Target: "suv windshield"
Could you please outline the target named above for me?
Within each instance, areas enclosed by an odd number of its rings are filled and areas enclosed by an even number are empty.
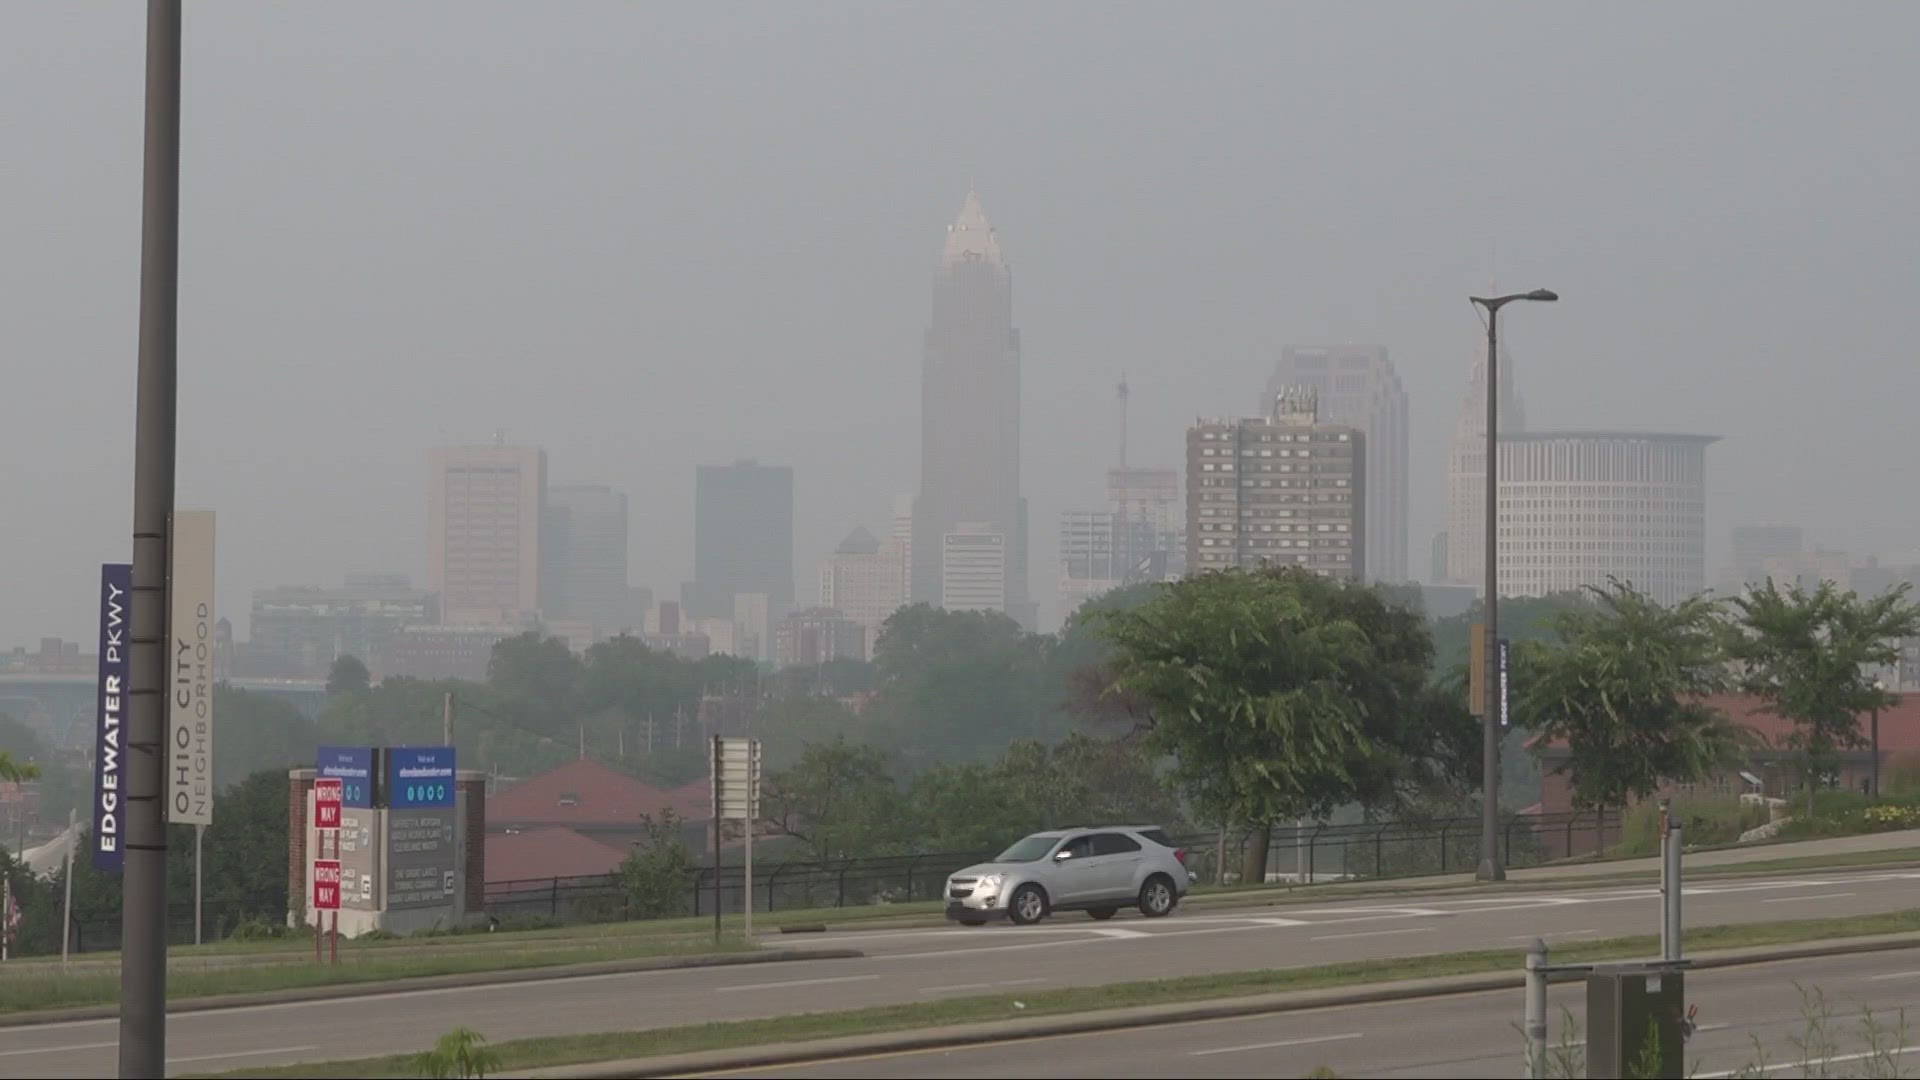
[[[1029,862],[1038,860],[1046,856],[1059,841],[1059,836],[1035,835],[1020,840],[996,857],[995,862]]]

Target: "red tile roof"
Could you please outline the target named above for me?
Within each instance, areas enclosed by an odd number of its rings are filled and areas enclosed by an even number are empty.
[[[627,854],[620,848],[594,840],[570,829],[551,827],[519,832],[490,834],[485,839],[485,870],[487,883],[603,875],[614,872]]]
[[[574,760],[541,775],[532,777],[489,799],[486,810],[489,832],[544,825],[575,827],[637,826],[643,814],[658,820],[667,809],[688,822],[712,820],[707,781],[702,780],[666,791],[591,760]]]

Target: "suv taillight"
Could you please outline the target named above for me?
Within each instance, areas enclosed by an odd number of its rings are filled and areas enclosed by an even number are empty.
[[[1186,863],[1187,852],[1183,849],[1176,849],[1174,853],[1176,859],[1184,866]]]

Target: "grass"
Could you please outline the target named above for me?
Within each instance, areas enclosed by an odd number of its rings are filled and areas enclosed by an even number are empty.
[[[955,999],[591,1035],[521,1039],[491,1045],[505,1071],[796,1042],[1018,1018],[1059,1015],[1140,1006],[1197,1002],[1262,994],[1499,971],[1518,973],[1524,954],[1518,950],[1487,950],[1289,969],[1246,971],[1011,994],[985,995]],[[1920,931],[1920,909],[1881,915],[1705,927],[1687,932],[1690,953],[1902,932]],[[399,1077],[416,1075],[417,1054],[251,1068],[217,1076],[281,1077]],[[1553,950],[1556,964],[1645,957],[1658,949],[1657,937],[1644,935],[1562,945]]]
[[[170,970],[167,987],[169,1000],[335,985],[361,984],[411,978],[633,959],[697,955],[746,951],[751,947],[735,938],[716,946],[709,934],[632,940],[613,940],[510,950],[459,951],[447,950],[392,954],[373,947],[350,948],[343,942],[339,964],[315,964],[308,950],[279,962]],[[0,1014],[62,1008],[113,1004],[119,1000],[119,974],[115,967],[62,973],[56,965],[10,964],[0,983]]]

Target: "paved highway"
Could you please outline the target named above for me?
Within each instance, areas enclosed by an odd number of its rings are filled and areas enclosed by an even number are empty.
[[[1302,906],[1182,912],[1157,922],[1124,917],[1103,924],[1069,914],[1036,927],[928,928],[787,937],[780,944],[855,946],[869,954],[861,959],[611,975],[530,983],[397,993],[369,993],[346,999],[176,1015],[169,1023],[170,1069],[176,1073],[419,1050],[456,1025],[471,1026],[495,1041],[539,1035],[576,1034],[984,994],[1245,969],[1289,967],[1480,948],[1516,948],[1537,934],[1550,942],[1658,931],[1658,896],[1651,886],[1485,896],[1413,896]],[[1701,884],[1687,890],[1686,918],[1694,925],[1881,912],[1914,907],[1919,870],[1815,874]],[[116,1022],[95,1021],[0,1029],[0,1076],[99,1076],[113,1073]]]
[[[1506,991],[1018,1041],[949,1051],[874,1055],[813,1065],[704,1075],[782,1078],[821,1077],[1299,1077],[1322,1065],[1342,1075],[1383,1078],[1523,1076],[1522,995]],[[1900,1009],[1920,1020],[1920,956],[1902,951],[1702,971],[1689,976],[1688,1000],[1700,1005],[1700,1026],[1686,1054],[1694,1077],[1720,1077],[1763,1058],[1754,1050],[1757,1039],[1775,1075],[1802,1075],[1800,1052],[1790,1041],[1807,1033],[1804,990],[1824,993],[1833,1014],[1827,1026],[1833,1057],[1849,1075],[1866,1075],[1857,1056],[1870,1052],[1861,1009],[1869,1006],[1885,1025],[1887,1041],[1910,1076],[1919,1030],[1909,1029],[1904,1044],[1898,1037]],[[1585,1010],[1579,985],[1563,985],[1552,990],[1552,1040],[1563,1039],[1562,1005],[1579,1018]]]

